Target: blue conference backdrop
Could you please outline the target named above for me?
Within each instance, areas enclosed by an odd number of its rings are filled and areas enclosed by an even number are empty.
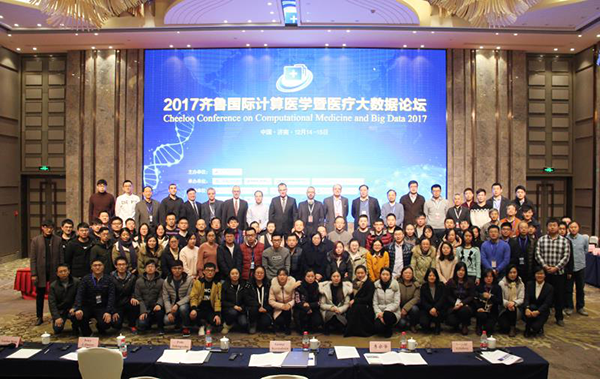
[[[367,183],[371,194],[384,202],[388,189],[395,188],[399,195],[406,192],[408,180],[415,179],[421,184],[420,192],[427,197],[431,184],[440,183],[445,189],[446,177],[446,56],[443,50],[379,49],[253,48],[247,49],[147,50],[145,60],[144,156],[143,181],[154,188],[156,199],[167,196],[169,183],[176,183],[183,198],[187,188],[197,188],[199,201],[206,201],[206,188],[214,187],[219,198],[231,197],[231,186],[240,184],[243,198],[252,199],[255,190],[263,190],[266,201],[277,194],[278,182],[287,182],[290,195],[302,199],[308,186],[316,187],[318,200],[330,195],[335,182],[343,185],[343,194],[351,198],[357,195],[359,184]]]

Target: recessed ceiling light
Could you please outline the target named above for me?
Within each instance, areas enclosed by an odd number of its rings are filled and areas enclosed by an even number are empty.
[[[570,51],[575,51],[575,48],[570,48]]]
[[[79,34],[80,33],[75,33],[75,36],[78,36]]]
[[[329,47],[329,43],[325,43],[325,47]]]
[[[431,31],[431,34],[435,34],[435,31]]]
[[[96,36],[98,36],[100,34],[96,32],[96,33],[93,34]]]
[[[420,45],[421,48],[424,48],[426,46],[424,45]]]
[[[177,34],[180,34],[180,31],[177,31]]]
[[[32,48],[33,51],[37,51],[37,48],[35,47]]]
[[[224,20],[223,23],[228,23],[228,20]]]
[[[496,49],[499,50],[502,48],[499,46],[497,46]]]
[[[0,19],[3,19],[3,17],[4,16],[0,15]]]
[[[484,47],[483,46],[479,46],[479,49],[483,49]]]
[[[95,46],[92,46],[91,49],[94,50],[96,49]]]
[[[274,13],[274,11],[270,11],[270,14],[273,15]]]
[[[38,27],[42,27],[42,24],[38,23],[37,25]]]
[[[246,22],[251,23],[252,23],[252,20],[249,20]]]
[[[345,47],[348,45],[345,43],[343,43],[342,46]]]
[[[406,48],[408,46],[405,44],[404,43],[403,48]]]
[[[413,34],[416,34],[418,32],[416,31],[412,31]]]
[[[263,30],[259,31],[262,33],[265,31]]]
[[[348,28],[348,30],[346,30],[346,33],[350,33],[351,32]]]
[[[250,44],[248,43],[246,43],[246,47],[250,47]]]
[[[595,37],[600,38],[600,34],[599,34]]]
[[[171,48],[175,47],[173,45],[169,45],[170,49]]]
[[[517,36],[518,36],[518,33],[515,33],[512,35]]]
[[[330,29],[326,31],[329,33],[332,31]]]
[[[12,34],[8,34],[8,37],[12,37]]]
[[[15,27],[19,27],[19,24],[15,23],[14,25]]]
[[[187,44],[187,48],[190,48],[192,46],[189,44]]]
[[[270,2],[268,2],[267,5],[270,6],[273,4]]]
[[[272,18],[272,22],[275,23],[278,21],[274,19],[273,20]]]
[[[109,46],[109,49],[113,49],[113,46]]]
[[[60,26],[63,27],[66,25],[63,23],[61,23]]]
[[[558,48],[555,48],[552,50],[557,51],[558,51]]]
[[[496,36],[500,35],[498,34],[500,33],[495,33]]]
[[[265,42],[264,47],[268,47],[268,44],[266,43]]]
[[[16,49],[17,51],[21,51],[21,49],[17,47]]]
[[[583,36],[580,34],[577,36],[580,38]]]

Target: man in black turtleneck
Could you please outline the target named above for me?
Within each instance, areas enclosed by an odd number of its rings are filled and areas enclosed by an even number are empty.
[[[171,213],[175,214],[177,220],[181,215],[181,209],[183,205],[183,199],[177,196],[177,184],[169,184],[169,195],[161,201],[158,214],[158,223],[165,225],[166,216]]]

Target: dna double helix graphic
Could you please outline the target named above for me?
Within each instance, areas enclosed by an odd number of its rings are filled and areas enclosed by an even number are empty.
[[[174,123],[177,142],[167,144],[163,144],[159,146],[153,151],[151,160],[148,165],[144,165],[143,176],[144,185],[152,187],[155,191],[160,181],[161,167],[170,167],[181,162],[184,156],[184,151],[183,146],[189,139],[194,130],[195,124],[195,117],[189,122],[178,122]],[[177,116],[183,116],[180,112]]]

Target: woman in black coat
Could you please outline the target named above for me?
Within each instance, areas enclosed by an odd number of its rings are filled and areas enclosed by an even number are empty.
[[[431,322],[435,323],[434,333],[439,336],[441,329],[441,324],[444,318],[444,312],[446,300],[445,289],[446,291],[444,284],[440,282],[436,268],[428,268],[423,279],[423,284],[420,290],[420,300],[419,309],[420,315],[419,322],[423,331],[431,331]]]
[[[494,334],[499,312],[499,307],[503,302],[502,291],[496,280],[496,275],[492,269],[486,269],[482,275],[482,279],[476,290],[475,314],[477,322],[476,327],[477,335],[481,335],[483,330],[489,336]]]
[[[458,262],[455,267],[453,278],[446,283],[446,292],[448,312],[446,318],[446,324],[456,329],[461,327],[461,332],[464,336],[468,334],[468,328],[473,312],[475,292],[475,286],[472,280],[468,278],[466,264],[463,262]]]
[[[259,265],[255,267],[254,274],[251,279],[249,285],[244,294],[246,304],[248,304],[249,322],[249,333],[252,334],[256,333],[257,329],[262,332],[270,330],[273,320],[272,314],[273,310],[268,301],[269,297],[270,283],[266,278],[266,272],[263,266]]]
[[[352,263],[350,257],[349,253],[345,249],[344,245],[341,241],[337,241],[339,242],[334,243],[334,249],[328,253],[327,258],[326,276],[327,280],[331,280],[331,274],[336,271],[340,273],[343,281],[352,281],[353,271]]]
[[[350,306],[346,314],[347,323],[344,337],[356,336],[361,337],[369,337],[373,335],[374,322],[373,297],[375,290],[374,283],[368,278],[367,269],[363,264],[356,267],[353,283],[353,290],[352,299],[350,302]]]
[[[322,236],[318,233],[316,233],[311,236],[310,242],[306,243],[301,256],[301,262],[302,272],[305,272],[310,269],[314,270],[317,282],[326,280],[327,254],[326,246],[322,244]]]
[[[225,321],[222,332],[223,334],[227,334],[230,329],[237,325],[241,330],[246,331],[248,330],[248,305],[251,303],[245,293],[248,289],[246,284],[240,277],[240,271],[236,268],[232,268],[229,273],[229,277],[223,284],[221,292],[221,297],[222,313]]]
[[[543,327],[547,320],[550,314],[550,309],[553,302],[553,288],[550,284],[545,282],[545,272],[543,268],[539,267],[534,270],[535,280],[528,283],[526,287],[524,305],[524,318],[526,325],[524,336],[528,337],[543,333]],[[535,296],[537,291],[539,291],[539,295]]]
[[[315,333],[322,327],[323,321],[319,304],[320,296],[318,284],[315,279],[315,272],[312,270],[308,270],[305,274],[304,279],[296,290],[295,295],[295,302],[293,314],[298,333],[302,335],[304,331]]]

